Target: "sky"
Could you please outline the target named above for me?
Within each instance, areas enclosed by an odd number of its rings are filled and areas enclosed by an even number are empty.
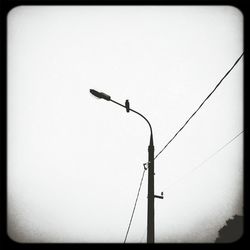
[[[131,108],[143,114],[152,124],[154,136],[155,155],[160,151],[204,100],[243,52],[243,15],[237,8],[230,6],[19,6],[9,12],[7,22],[7,92],[8,130],[7,178],[8,236],[16,242],[101,243],[123,243],[131,216],[143,170],[143,164],[148,160],[149,127],[141,117],[111,102],[95,98],[89,92],[89,88],[109,94],[112,99],[123,104],[128,98]],[[181,132],[155,160],[155,195],[164,192],[164,199],[155,199],[155,243],[205,243],[214,242],[220,229],[234,214],[243,215],[243,133],[211,158],[214,153],[243,130],[243,57],[214,93]],[[126,242],[145,243],[147,226],[147,175],[146,171],[129,234]]]

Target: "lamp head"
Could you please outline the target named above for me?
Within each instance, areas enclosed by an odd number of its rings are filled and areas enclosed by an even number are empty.
[[[108,95],[102,92],[99,92],[93,89],[90,89],[90,93],[97,97],[97,98],[104,99],[108,101],[110,101],[111,97]]]

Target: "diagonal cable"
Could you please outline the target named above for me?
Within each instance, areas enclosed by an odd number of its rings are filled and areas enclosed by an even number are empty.
[[[129,223],[128,227],[124,241],[124,243],[126,242],[127,238],[130,228],[133,218],[134,214],[138,199],[141,188],[145,173],[146,169],[144,168],[142,176],[139,187],[137,194],[137,195],[134,206],[131,217]]]
[[[205,163],[211,159],[222,150],[227,146],[230,144],[241,135],[244,131],[243,131],[239,133],[226,143],[217,150],[212,154],[208,157],[195,167],[189,171],[173,183],[168,187],[167,186],[168,191],[170,188],[178,183],[187,176],[194,172],[196,170],[203,166]]]
[[[206,98],[204,100],[191,116],[188,119],[184,124],[176,133],[168,142],[163,148],[155,157],[154,159],[156,159],[166,148],[174,139],[181,131],[194,116],[199,110],[203,105],[215,91],[219,86],[222,82],[233,69],[237,64],[243,56],[244,55],[244,51],[239,58],[236,61],[233,65],[228,71],[222,78],[219,82]]]

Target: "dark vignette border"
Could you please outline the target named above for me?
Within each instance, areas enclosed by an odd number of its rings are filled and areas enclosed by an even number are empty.
[[[3,132],[1,135],[1,142],[4,142],[4,145],[0,159],[4,161],[0,168],[0,196],[1,200],[0,209],[0,246],[4,249],[14,248],[29,249],[46,247],[73,248],[79,248],[91,246],[98,246],[105,245],[103,247],[121,245],[117,243],[107,243],[103,244],[99,243],[18,243],[9,238],[7,231],[7,18],[9,11],[18,6],[23,5],[29,5],[40,6],[45,5],[50,6],[55,5],[64,6],[71,5],[76,6],[83,5],[218,5],[230,5],[239,9],[242,13],[244,17],[244,81],[244,91],[243,95],[244,111],[244,181],[244,195],[243,214],[244,212],[243,236],[238,241],[231,243],[222,243],[218,244],[208,243],[189,244],[185,243],[178,244],[168,243],[155,244],[155,246],[172,247],[187,247],[187,246],[200,248],[201,247],[238,247],[247,243],[247,222],[248,218],[247,209],[246,183],[247,177],[247,172],[245,156],[246,156],[246,150],[245,137],[246,133],[245,129],[246,121],[245,117],[246,105],[246,72],[245,68],[246,60],[246,44],[247,39],[246,35],[247,5],[247,1],[245,0],[240,1],[212,0],[195,0],[191,1],[187,0],[176,0],[162,1],[158,0],[149,2],[141,1],[111,1],[71,0],[0,0],[0,53],[1,79],[0,83],[1,91],[1,108],[3,120]],[[142,244],[130,243],[122,245],[126,246],[133,245],[147,246],[147,244]]]

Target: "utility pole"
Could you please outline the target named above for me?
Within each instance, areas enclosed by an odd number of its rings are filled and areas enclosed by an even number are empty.
[[[90,88],[90,93],[97,97],[97,98],[104,99],[107,101],[110,101],[126,109],[127,112],[132,112],[137,114],[143,118],[148,124],[150,129],[150,142],[148,148],[148,180],[148,204],[147,225],[147,243],[154,243],[155,241],[155,232],[154,227],[155,229],[154,214],[154,199],[157,198],[163,199],[163,191],[160,196],[154,194],[154,149],[153,138],[153,132],[152,127],[150,123],[145,116],[144,116],[140,113],[130,108],[129,102],[127,99],[124,105],[113,100],[112,100],[110,96],[102,92],[99,92],[95,90],[91,89]],[[145,165],[147,164],[143,164],[146,171]]]
[[[154,197],[155,199],[154,190],[154,152],[153,137],[152,132],[150,138],[150,143],[148,149],[148,205],[147,224],[147,243],[154,243],[155,238],[154,225]]]

